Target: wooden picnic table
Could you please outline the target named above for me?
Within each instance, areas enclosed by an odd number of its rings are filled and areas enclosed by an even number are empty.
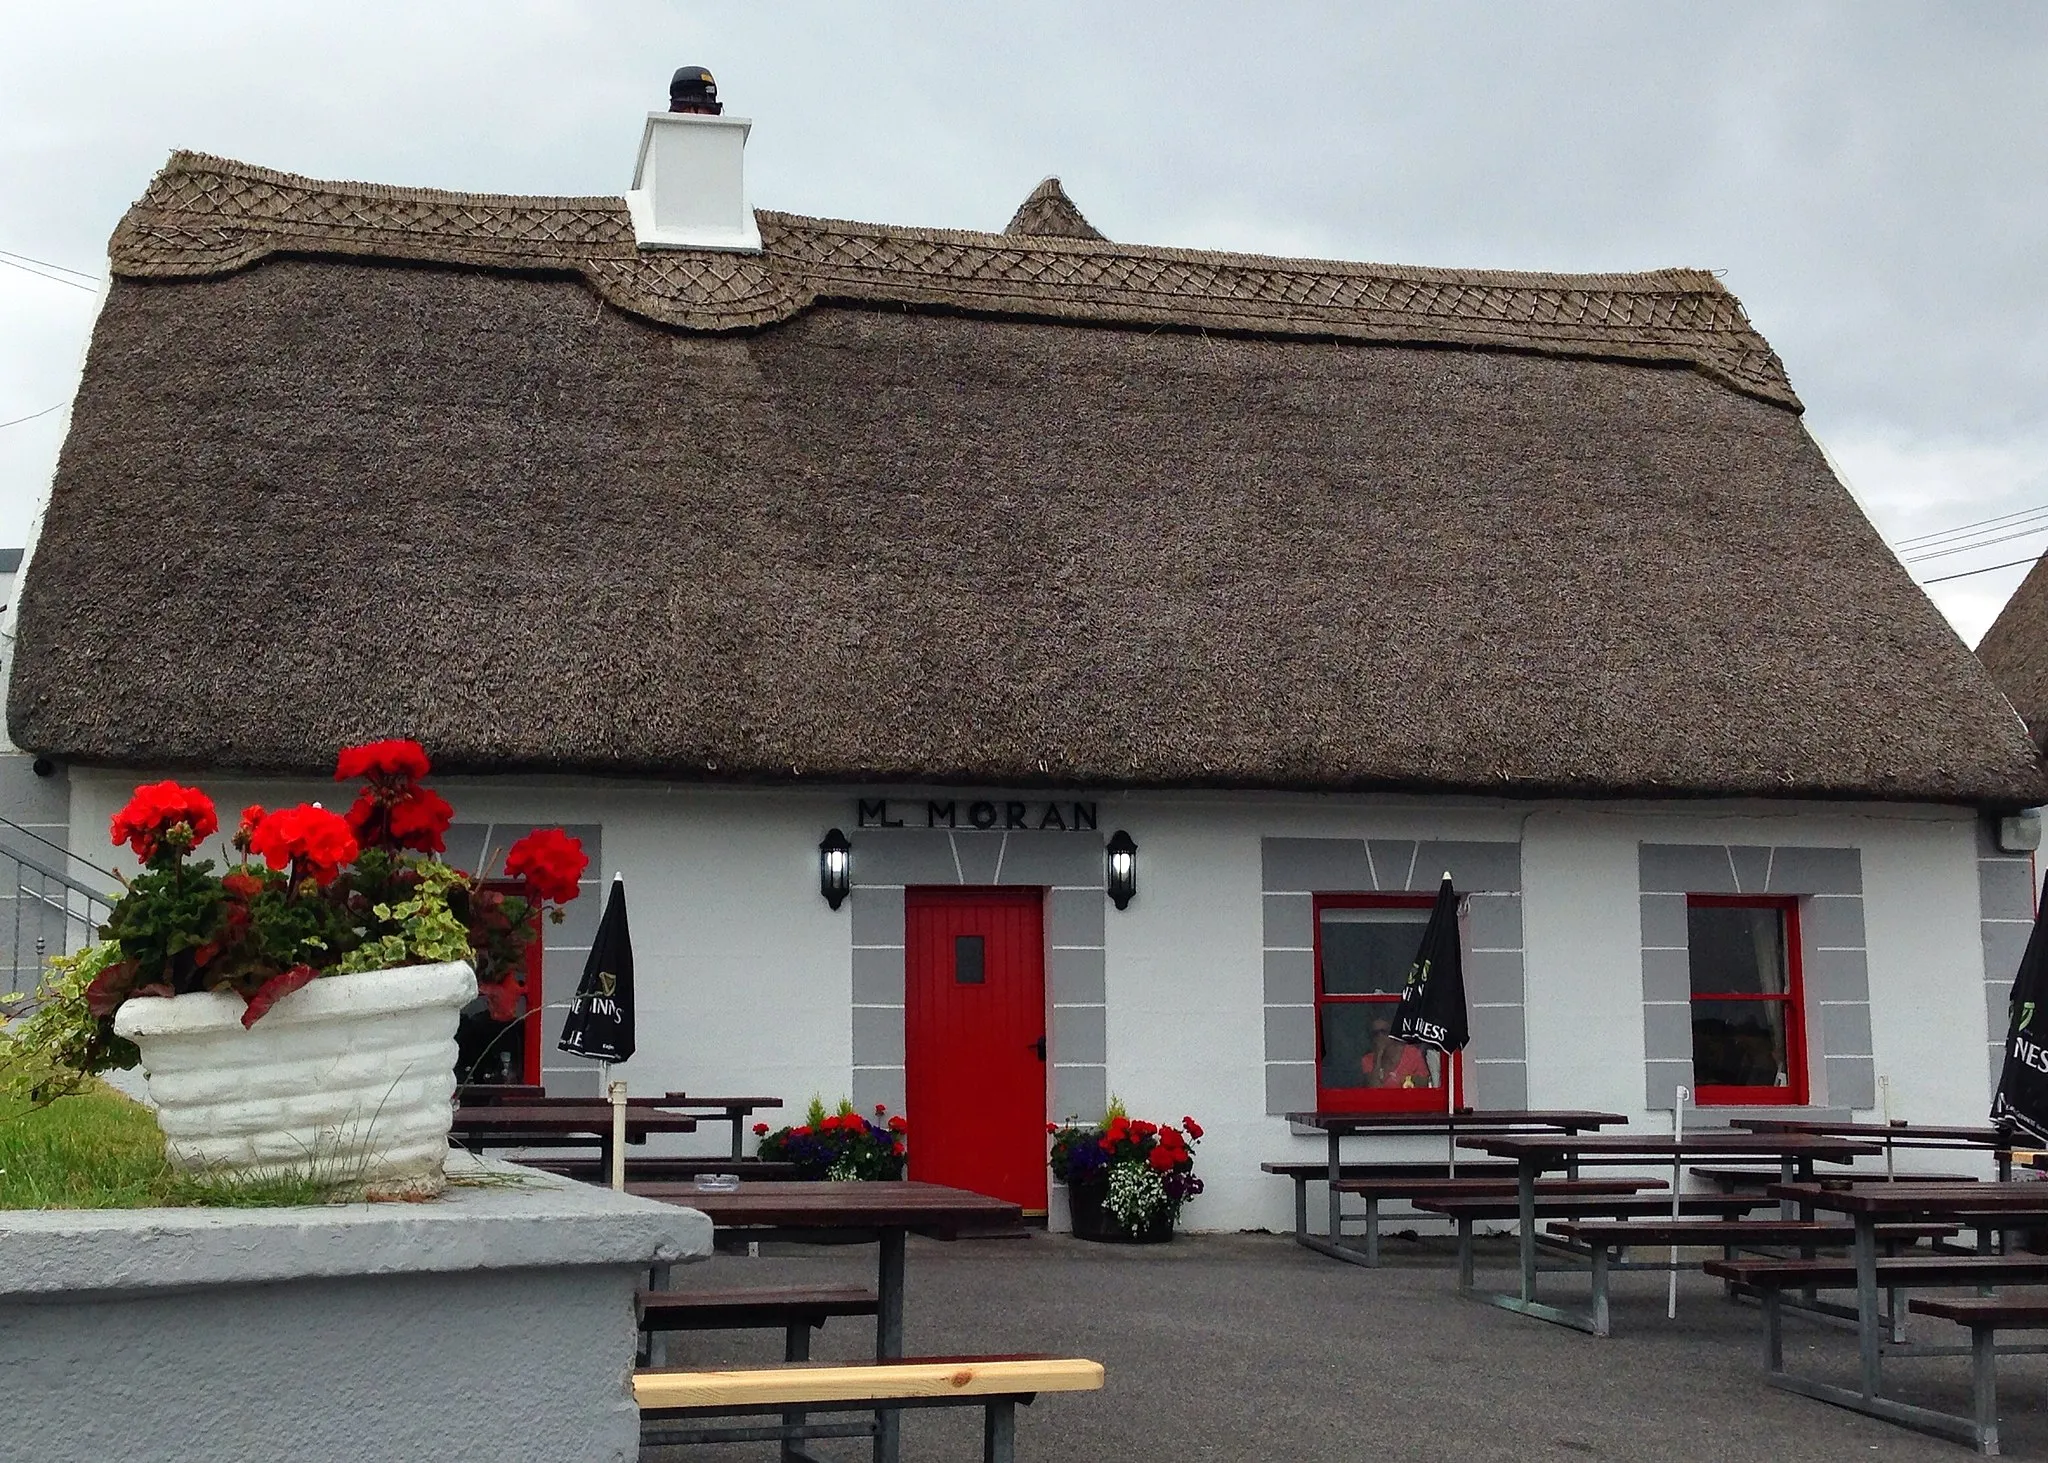
[[[703,1192],[690,1185],[641,1184],[633,1187],[636,1194],[704,1212],[714,1223],[714,1239],[728,1244],[762,1240],[802,1243],[872,1242],[879,1244],[876,1359],[893,1360],[904,1356],[903,1315],[907,1234],[915,1233],[940,1240],[956,1239],[964,1230],[1015,1226],[1023,1216],[1016,1203],[949,1186],[911,1181],[835,1182],[744,1182],[728,1192]],[[899,1450],[899,1413],[892,1409],[878,1413],[874,1452],[875,1463],[896,1463]],[[666,1289],[669,1278],[658,1270],[653,1288]]]
[[[1572,1135],[1528,1132],[1460,1137],[1459,1146],[1517,1161],[1520,1294],[1473,1291],[1478,1297],[1505,1308],[1597,1335],[1595,1315],[1541,1303],[1537,1298],[1536,1180],[1542,1172],[1562,1167],[1573,1173],[1587,1165],[1679,1164],[1689,1160],[1707,1158],[1777,1161],[1786,1182],[1811,1177],[1815,1162],[1844,1162],[1881,1152],[1876,1144],[1860,1140],[1807,1134],[1763,1134],[1717,1130],[1678,1137],[1620,1134]]]
[[[1888,1174],[1892,1173],[1895,1148],[1933,1150],[1990,1150],[1995,1161],[1999,1181],[2010,1180],[2014,1134],[1990,1126],[1917,1124],[1905,1121],[1867,1122],[1757,1117],[1733,1118],[1732,1126],[1756,1132],[1782,1132],[1869,1139],[1883,1143]]]
[[[608,1173],[611,1161],[615,1111],[607,1101],[573,1100],[536,1105],[490,1104],[457,1106],[450,1137],[459,1146],[476,1151],[531,1147],[597,1147]],[[651,1133],[694,1133],[698,1120],[688,1115],[651,1108],[628,1108],[623,1116],[628,1144],[643,1144]]]
[[[1372,1267],[1378,1264],[1378,1205],[1367,1205],[1365,1247],[1344,1244],[1340,1190],[1336,1184],[1343,1176],[1341,1145],[1343,1138],[1376,1135],[1408,1134],[1457,1136],[1484,1133],[1543,1132],[1573,1133],[1626,1123],[1626,1118],[1619,1114],[1574,1110],[1459,1109],[1454,1111],[1368,1112],[1291,1112],[1285,1115],[1290,1123],[1323,1131],[1327,1139],[1328,1237],[1311,1234],[1306,1224],[1305,1184],[1297,1185],[1295,1240],[1301,1245],[1349,1262]]]
[[[1978,1228],[1980,1251],[1986,1247],[1990,1224],[2014,1228],[2048,1227],[2048,1184],[2038,1180],[1964,1184],[1785,1182],[1767,1192],[1806,1211],[1824,1210],[1848,1215],[1855,1223],[1856,1318],[1859,1341],[1860,1391],[1773,1370],[1772,1384],[1893,1421],[1954,1432],[1947,1416],[1881,1396],[1881,1359],[1885,1349],[1877,1269],[1877,1225],[1888,1220],[1943,1219]],[[1897,1354],[1948,1354],[1943,1348],[1911,1348],[1897,1335],[1890,1348]]]
[[[703,1121],[721,1121],[731,1123],[730,1158],[737,1160],[743,1157],[745,1120],[756,1110],[780,1109],[784,1104],[780,1097],[756,1096],[732,1097],[700,1097],[681,1092],[670,1092],[660,1095],[627,1096],[628,1108],[655,1108],[679,1111]],[[540,1086],[531,1084],[466,1084],[457,1088],[459,1104],[497,1109],[512,1106],[555,1109],[578,1109],[593,1102],[608,1103],[608,1098],[548,1097]]]

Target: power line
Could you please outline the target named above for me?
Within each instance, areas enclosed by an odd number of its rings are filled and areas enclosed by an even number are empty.
[[[0,250],[0,256],[53,270],[63,274],[73,275],[97,285],[100,276],[39,259],[5,250]]]
[[[2006,525],[2008,521],[2029,519],[2035,516],[2048,513],[2048,504],[2037,507],[2014,511],[1980,520],[1899,540],[1894,547],[1899,549],[1920,548],[1936,541],[1975,533]]]
[[[1939,583],[1969,577],[2002,569],[2037,563],[2040,556],[2036,556],[1951,574],[1933,577],[1919,582],[1923,585]]]
[[[30,414],[0,423],[0,430],[28,422],[50,414],[61,409],[66,404],[61,402],[52,406]]]
[[[1906,562],[1918,562],[1934,558],[1972,552],[1987,547],[2048,531],[2048,524],[2042,524],[1993,537],[1906,556]]]
[[[49,282],[88,292],[97,292],[97,285],[85,283],[41,270],[19,262],[13,257],[0,256],[0,264]]]

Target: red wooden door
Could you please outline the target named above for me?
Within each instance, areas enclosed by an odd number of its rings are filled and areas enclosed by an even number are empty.
[[[906,891],[906,1116],[910,1125],[909,1172],[911,1178],[961,1187],[1018,1203],[1028,1211],[1043,1212],[1047,1206],[1045,1004],[1041,890],[1034,889],[912,888]]]

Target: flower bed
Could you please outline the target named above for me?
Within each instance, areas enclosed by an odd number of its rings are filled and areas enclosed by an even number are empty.
[[[849,1102],[842,1101],[836,1111],[828,1112],[820,1099],[813,1098],[804,1123],[771,1131],[767,1123],[754,1124],[758,1158],[794,1163],[798,1180],[901,1180],[905,1171],[907,1123],[902,1116],[889,1117],[885,1104],[874,1107],[875,1122],[857,1112]]]

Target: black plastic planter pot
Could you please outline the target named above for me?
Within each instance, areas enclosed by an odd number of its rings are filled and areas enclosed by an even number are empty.
[[[1076,1238],[1102,1243],[1150,1244],[1170,1242],[1174,1235],[1174,1222],[1170,1212],[1162,1212],[1136,1234],[1125,1229],[1104,1205],[1107,1191],[1107,1183],[1069,1186],[1070,1209],[1073,1233]]]

